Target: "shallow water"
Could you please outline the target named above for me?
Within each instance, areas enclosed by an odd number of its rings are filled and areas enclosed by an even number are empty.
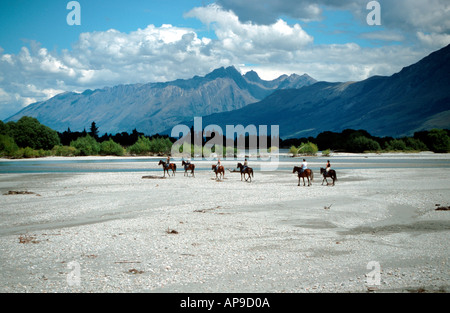
[[[80,158],[54,159],[50,158],[25,160],[6,160],[0,161],[0,174],[15,173],[86,173],[109,172],[153,172],[157,171],[162,172],[158,163],[160,159],[156,158],[136,158],[132,157],[116,158],[109,158],[108,157],[91,159]],[[450,156],[433,154],[425,155],[416,154],[406,155],[402,154],[398,155],[391,155],[373,155],[367,156],[361,155],[318,157],[307,157],[309,167],[315,171],[319,171],[320,167],[324,167],[327,160],[330,160],[333,169],[361,169],[384,168],[450,168]],[[277,170],[282,171],[291,171],[293,165],[300,165],[303,157],[298,157],[294,158],[283,155],[279,157]],[[204,159],[200,161],[193,160],[197,171],[211,170],[211,165],[216,161],[208,161]],[[260,170],[259,165],[264,164],[269,162],[250,158],[250,165],[256,171]],[[226,168],[233,169],[234,164],[243,161],[236,159],[231,161],[225,158],[223,160]],[[174,161],[178,166],[178,172],[183,172],[184,170],[181,165],[181,161]]]

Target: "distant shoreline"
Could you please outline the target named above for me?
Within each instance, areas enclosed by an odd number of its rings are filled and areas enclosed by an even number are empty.
[[[421,152],[385,152],[377,153],[373,152],[363,153],[352,153],[340,152],[332,153],[328,156],[325,156],[320,153],[314,156],[302,156],[304,155],[293,156],[289,153],[279,153],[279,156],[285,157],[289,157],[293,159],[302,158],[318,158],[327,157],[331,158],[340,157],[353,157],[357,158],[378,157],[421,157],[450,158],[450,153],[437,153],[429,151],[425,151]],[[110,156],[70,156],[66,157],[62,156],[52,156],[36,158],[24,158],[20,159],[4,158],[0,158],[0,161],[9,161],[13,162],[15,161],[58,160],[105,160],[112,159],[110,160],[131,159],[166,159],[168,155],[160,156]],[[227,157],[225,156],[220,158],[226,161]],[[234,157],[237,160],[243,157]],[[196,160],[193,156],[190,160]],[[205,161],[204,157],[202,161]]]

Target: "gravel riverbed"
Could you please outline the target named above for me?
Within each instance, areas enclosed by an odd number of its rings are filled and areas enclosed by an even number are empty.
[[[31,292],[217,292],[224,293],[383,292],[450,292],[449,238],[450,232],[450,212],[436,208],[450,206],[450,183],[447,172],[441,169],[369,169],[344,169],[339,172],[335,187],[321,185],[322,179],[317,174],[312,187],[297,187],[297,178],[289,171],[257,172],[252,183],[241,182],[239,173],[226,173],[224,180],[217,181],[211,171],[198,171],[195,178],[184,176],[180,170],[175,177],[161,179],[162,173],[152,173],[153,177],[143,178],[148,172],[21,174],[1,174],[0,179],[0,293]]]

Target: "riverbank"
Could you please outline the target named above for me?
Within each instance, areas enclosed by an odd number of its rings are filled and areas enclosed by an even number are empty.
[[[195,178],[185,177],[179,171],[175,177],[161,179],[162,173],[152,175],[154,179],[143,179],[149,172],[121,173],[83,173],[1,174],[0,179],[0,267],[0,292],[295,292],[366,292],[370,289],[376,292],[403,292],[423,290],[433,292],[450,291],[450,265],[448,259],[450,248],[445,239],[450,233],[450,214],[446,211],[436,211],[437,205],[450,206],[450,183],[444,170],[437,168],[400,169],[394,171],[387,169],[347,169],[339,171],[336,186],[321,186],[321,178],[317,177],[312,187],[297,187],[297,178],[288,171],[258,172],[252,183],[240,182],[240,174],[227,172],[223,181],[217,181],[211,171],[198,171]],[[379,275],[372,275],[375,267],[368,269],[373,264],[379,264]],[[81,280],[72,282],[78,266]],[[27,194],[8,194],[9,191],[26,191]]]

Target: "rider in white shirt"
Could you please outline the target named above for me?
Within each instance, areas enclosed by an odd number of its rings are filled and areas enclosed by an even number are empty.
[[[301,166],[301,172],[302,172],[308,168],[308,165],[305,159],[304,158]]]

